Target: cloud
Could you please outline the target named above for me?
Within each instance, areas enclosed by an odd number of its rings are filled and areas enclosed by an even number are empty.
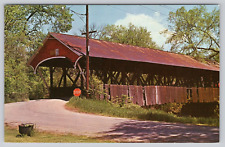
[[[154,15],[154,16],[159,17],[160,17],[160,13],[159,12],[155,12]]]
[[[117,20],[115,23],[115,25],[119,25],[128,26],[130,22],[131,23],[136,26],[140,27],[146,27],[147,30],[151,32],[151,34],[152,40],[156,42],[157,44],[157,45],[161,46],[165,44],[166,39],[167,38],[163,35],[159,33],[167,28],[160,23],[161,21],[160,14],[159,12],[155,12],[154,17],[149,16],[144,14],[138,14],[136,15],[127,13],[125,18]]]

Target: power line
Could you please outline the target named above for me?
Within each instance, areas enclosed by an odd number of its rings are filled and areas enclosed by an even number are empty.
[[[174,8],[172,8],[174,7],[166,6],[174,10],[178,10]]]
[[[114,7],[110,5],[106,5],[111,7],[119,10],[127,13],[134,14],[134,13],[129,12],[117,7]]]
[[[83,16],[87,14],[82,14],[74,11],[70,9],[70,11],[77,15],[77,17],[79,17],[82,22],[85,23],[83,19],[84,18],[80,16]],[[137,15],[134,13],[132,13],[120,8],[112,6],[113,5],[106,5],[109,6],[115,9],[119,10],[123,12],[132,14]],[[169,16],[165,14],[152,9],[142,5],[138,5],[145,8],[146,9],[151,10],[151,11],[160,13],[162,15],[167,16]],[[164,19],[166,18],[161,18]],[[173,7],[172,9],[174,9]]]
[[[86,23],[84,22],[83,17],[80,17],[87,14],[81,14],[81,13],[78,13],[74,11],[72,9],[69,10],[75,14],[76,14],[77,17],[80,18],[80,19],[83,23]],[[82,15],[80,16],[80,15]]]
[[[85,15],[87,14],[82,14],[74,11],[71,9],[69,10],[78,15]]]
[[[124,10],[120,8],[111,6],[112,5],[106,5],[109,6],[113,8],[117,9],[123,12],[132,14],[137,15],[134,13],[132,13]],[[150,10],[154,12],[159,12],[157,11],[156,11],[147,7],[140,5],[138,6],[140,6]],[[169,16],[167,15],[160,12],[160,14],[161,14],[165,16]],[[166,18],[161,18],[164,19]]]
[[[165,8],[169,10],[173,10],[171,11],[175,10],[177,10],[173,8],[166,5],[160,5],[160,6]]]
[[[138,5],[145,8],[154,12],[158,12],[158,11],[152,9],[142,5]],[[159,12],[159,13],[165,16],[169,16],[163,13]]]
[[[154,10],[142,5],[138,5],[145,8],[154,12],[158,12]]]

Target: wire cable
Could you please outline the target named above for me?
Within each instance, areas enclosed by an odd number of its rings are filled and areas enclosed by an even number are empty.
[[[154,12],[158,12],[159,11],[156,11],[152,9],[142,5],[138,5],[145,8]],[[164,15],[165,16],[169,16],[163,13],[159,12],[160,14]]]
[[[133,14],[135,14],[124,10],[120,8],[109,5],[106,5],[111,7],[119,10],[127,13]]]
[[[173,8],[166,5],[160,5],[160,6],[165,8],[169,10],[173,10],[171,11],[175,10],[177,10]]]
[[[74,11],[71,9],[69,10],[78,15],[85,15],[86,17],[86,14],[82,14]]]
[[[87,24],[84,22],[83,17],[80,17],[84,15],[86,16],[86,14],[81,14],[76,12],[72,10],[70,6],[70,11],[73,12],[74,14],[76,14],[77,17],[80,18],[80,19],[84,24]],[[80,16],[80,15],[82,15]]]

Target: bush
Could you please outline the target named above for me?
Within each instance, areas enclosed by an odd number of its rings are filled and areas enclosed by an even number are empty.
[[[152,120],[156,121],[177,122],[181,123],[200,124],[204,124],[214,126],[219,126],[219,119],[217,118],[210,118],[212,117],[207,118],[199,117],[200,118],[187,116],[188,117],[181,117],[174,114],[165,112],[165,111],[153,109],[145,109],[137,105],[130,103],[126,103],[121,106],[121,105],[117,103],[115,104],[111,102],[105,101],[107,100],[86,99],[84,98],[86,97],[80,98],[76,97],[72,97],[66,105],[68,107],[77,109],[82,112],[99,114],[109,116],[128,118],[142,120]]]
[[[43,98],[48,97],[48,92],[47,88],[46,88],[43,80],[39,74],[34,74],[32,69],[30,68],[28,73],[29,81],[29,98],[30,100],[34,100]],[[50,73],[49,72],[49,68],[45,67],[40,68],[42,69],[38,69],[42,71],[43,76],[45,79],[48,84],[49,82],[49,78],[48,78]]]
[[[219,118],[219,102],[202,103],[195,103],[189,102],[191,103],[187,103],[183,105],[180,115],[185,116],[202,117],[215,117]]]
[[[44,82],[39,82],[33,81],[32,85],[32,89],[31,87],[29,93],[29,98],[30,100],[34,100],[46,97],[46,93],[47,89],[46,91],[43,83]]]
[[[218,102],[204,103],[197,103],[189,102],[184,104],[178,103],[170,103],[159,105],[150,106],[150,108],[164,111],[168,113],[176,114],[176,115],[180,116],[184,116],[201,117],[215,117],[219,118],[219,100]]]
[[[220,106],[219,108],[220,104],[219,99],[217,102],[216,108],[215,106],[214,112],[215,116],[219,118],[220,116],[220,111],[219,113],[220,110]]]
[[[5,103],[19,102],[24,101],[28,101],[29,100],[28,95],[29,94],[23,93],[11,92],[13,93],[6,93],[5,96]]]
[[[15,60],[11,59],[9,60],[5,60],[5,65],[4,63],[5,68],[4,71],[5,75],[4,86],[5,99],[5,103],[12,102],[21,101],[25,99],[28,99],[28,94],[29,90],[28,79],[26,72],[27,67],[25,66],[24,61],[19,62]]]
[[[103,83],[97,76],[93,75],[91,76],[90,77],[90,87],[88,92],[90,96],[90,98],[95,99],[96,99],[96,96],[103,94],[104,96],[105,92],[103,88]]]
[[[150,107],[156,109],[157,109],[167,112],[167,113],[180,114],[183,106],[185,104],[175,103],[166,103],[168,104],[156,105]]]

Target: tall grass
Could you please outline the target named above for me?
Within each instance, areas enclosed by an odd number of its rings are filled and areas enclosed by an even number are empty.
[[[72,97],[68,103],[65,105],[69,108],[72,109],[74,108],[81,112],[91,113],[109,116],[127,118],[135,119],[140,120],[150,120],[157,121],[174,122],[179,123],[198,124],[202,124],[212,126],[219,126],[219,120],[218,118],[214,118],[194,117],[180,117],[174,114],[165,112],[161,110],[151,109],[145,109],[137,105],[131,104],[127,104],[122,107],[120,107],[120,105],[115,104],[105,101],[98,100],[94,99],[88,99],[82,98]]]

